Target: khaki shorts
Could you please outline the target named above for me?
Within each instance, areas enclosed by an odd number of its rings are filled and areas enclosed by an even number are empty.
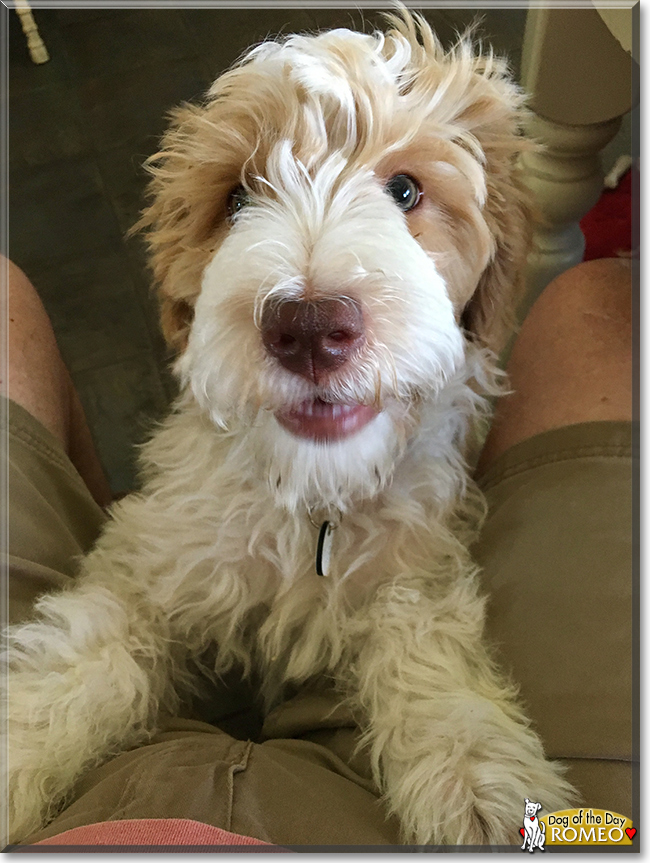
[[[635,735],[637,662],[635,621],[638,589],[632,575],[632,429],[627,423],[591,423],[554,430],[518,444],[497,460],[479,480],[489,501],[489,515],[475,553],[484,569],[485,591],[490,595],[488,631],[503,664],[519,684],[524,702],[551,758],[563,760],[586,805],[638,818],[638,768]],[[241,694],[232,688],[223,694],[223,711],[206,722],[197,717],[172,720],[147,744],[90,771],[77,786],[72,804],[45,829],[25,840],[32,843],[74,827],[108,820],[142,818],[187,818],[280,845],[374,846],[399,844],[398,824],[385,813],[363,757],[353,754],[357,731],[351,718],[328,693],[303,691],[266,717],[256,743],[248,741]],[[91,547],[105,518],[54,437],[23,409],[9,403],[9,485],[10,499],[9,580],[11,621],[26,620],[38,595],[72,583],[77,558]]]

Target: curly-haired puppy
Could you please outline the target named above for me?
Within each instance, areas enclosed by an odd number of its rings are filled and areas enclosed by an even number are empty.
[[[148,738],[162,712],[174,711],[187,680],[187,660],[217,645],[216,673],[238,664],[261,673],[266,704],[276,703],[286,685],[333,677],[360,719],[362,737],[388,809],[400,817],[405,841],[420,843],[518,843],[522,801],[538,798],[549,811],[565,806],[571,793],[495,669],[482,642],[484,604],[467,547],[482,504],[464,465],[465,448],[497,380],[494,356],[507,331],[525,257],[527,210],[516,172],[522,97],[498,58],[477,55],[466,39],[446,54],[425,22],[404,11],[387,34],[364,35],[344,30],[264,42],[216,81],[202,105],[181,107],[150,166],[152,203],[144,215],[167,339],[179,351],[175,368],[183,389],[172,413],[144,450],[143,490],[120,502],[73,589],[40,600],[37,620],[10,631],[9,776],[11,834],[17,841],[39,827],[87,768]]]

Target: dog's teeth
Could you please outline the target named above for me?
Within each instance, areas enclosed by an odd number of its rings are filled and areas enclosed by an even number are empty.
[[[359,406],[355,404],[346,404],[325,402],[318,400],[306,401],[302,403],[294,409],[294,414],[307,418],[319,417],[324,418],[330,417],[333,420],[344,421],[353,414]]]

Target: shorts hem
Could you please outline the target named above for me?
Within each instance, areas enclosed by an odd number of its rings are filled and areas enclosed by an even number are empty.
[[[638,451],[634,423],[622,421],[602,421],[576,424],[549,430],[521,441],[501,454],[482,472],[476,476],[476,481],[484,493],[510,478],[548,464],[596,458],[633,458]]]

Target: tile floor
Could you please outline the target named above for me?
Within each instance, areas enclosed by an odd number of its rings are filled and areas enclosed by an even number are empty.
[[[144,438],[155,419],[162,415],[174,394],[166,350],[158,331],[155,302],[151,299],[142,242],[124,237],[141,209],[146,178],[140,164],[154,151],[165,124],[165,114],[173,105],[199,96],[247,47],[271,33],[362,24],[361,14],[343,9],[188,9],[36,9],[35,16],[52,60],[38,67],[30,61],[16,14],[9,15],[10,113],[10,255],[32,279],[51,317],[62,353],[77,386],[102,460],[115,494],[135,487],[134,445]],[[483,32],[499,52],[507,53],[518,72],[526,10],[491,10],[484,12]],[[443,41],[447,42],[476,15],[471,9],[426,12]],[[379,14],[365,9],[363,16],[367,30],[379,21]]]

